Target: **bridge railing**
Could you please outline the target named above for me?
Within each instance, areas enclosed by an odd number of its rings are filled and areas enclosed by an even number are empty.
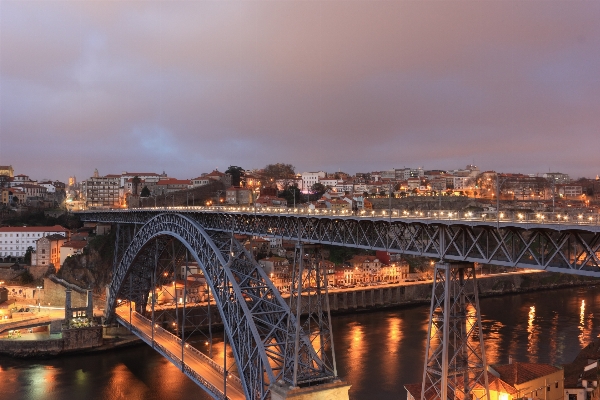
[[[191,356],[199,361],[210,365],[214,369],[222,375],[225,375],[225,369],[219,364],[194,347],[184,342],[184,347],[187,355]],[[182,342],[182,339],[155,323],[154,327],[154,331],[159,334],[164,338],[181,346]],[[241,379],[231,373],[227,373],[227,378],[237,384],[242,385]],[[134,311],[133,315],[151,327],[151,321],[140,314]]]
[[[204,378],[188,365],[185,364],[181,358],[170,351],[165,347],[155,340],[153,341],[151,336],[145,333],[133,324],[129,324],[129,322],[117,315],[118,318],[121,318],[130,329],[134,333],[143,340],[151,344],[160,352],[165,356],[176,362],[178,364],[182,366],[183,371],[208,389],[210,391],[220,399],[225,400],[229,399],[223,393],[223,391],[215,386]],[[159,328],[162,332],[168,334],[167,338],[174,335],[161,328]],[[137,318],[146,319],[137,313],[134,313]],[[239,381],[239,378],[229,375],[227,379],[234,378]],[[191,345],[185,349],[193,348]],[[213,363],[215,362],[209,359]]]
[[[254,213],[262,215],[318,216],[332,216],[362,218],[390,219],[425,220],[464,221],[469,222],[492,222],[534,224],[584,225],[600,226],[600,213],[564,212],[555,212],[483,211],[429,210],[430,211],[399,209],[386,209],[353,211],[349,209],[322,209],[270,207],[234,206],[194,206],[192,207],[173,207],[135,208],[129,210],[136,211],[157,211],[161,210],[176,211],[194,211],[240,213]]]

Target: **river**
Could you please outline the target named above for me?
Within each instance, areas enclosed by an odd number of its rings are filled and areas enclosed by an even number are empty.
[[[75,355],[46,360],[15,360],[0,356],[0,398],[14,400],[175,400],[210,399],[207,395],[172,365],[145,344],[116,351],[90,355]],[[600,286],[563,289],[480,299],[487,358],[490,363],[507,363],[510,354],[517,361],[559,364],[571,362],[582,347],[597,337],[600,332]],[[350,391],[351,399],[406,399],[403,384],[421,381],[429,306],[415,307],[333,316],[333,325],[338,374],[353,385]],[[216,359],[223,359],[222,340],[215,340],[214,355]],[[195,344],[202,348],[204,342]]]

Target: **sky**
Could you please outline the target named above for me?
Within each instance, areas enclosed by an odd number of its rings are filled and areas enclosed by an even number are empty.
[[[484,170],[531,173],[564,172],[576,177],[600,174],[600,1],[162,1],[0,1],[0,165],[9,165],[35,179],[87,179],[96,167],[101,175],[124,172],[161,172],[182,179],[234,165],[250,169],[278,162],[291,163],[297,171],[364,172],[395,168],[456,169],[474,163]]]

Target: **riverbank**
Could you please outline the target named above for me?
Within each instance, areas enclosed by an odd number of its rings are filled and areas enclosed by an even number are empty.
[[[348,313],[416,305],[430,304],[432,291],[432,281],[428,282],[416,282],[409,285],[404,284],[382,285],[376,287],[358,288],[341,291],[333,291],[329,293],[329,301],[331,314],[344,314]],[[477,284],[480,297],[488,297],[531,292],[535,291],[600,284],[600,278],[594,278],[569,274],[563,274],[547,272],[526,271],[519,273],[509,273],[481,276],[477,277]]]
[[[90,328],[64,331],[60,335],[41,340],[26,340],[22,339],[10,340],[0,340],[0,354],[20,358],[47,358],[67,354],[77,354],[108,351],[138,344],[143,342],[124,327],[98,327],[94,329]],[[331,313],[335,315],[358,313],[418,305],[429,305],[431,300],[432,282],[413,282],[398,284],[389,284],[340,290],[335,289],[329,292],[329,302]],[[509,273],[479,276],[477,280],[480,298],[580,286],[600,284],[600,279],[575,275],[533,271],[524,271],[520,273]],[[172,323],[177,314],[174,308],[171,314],[168,309],[161,312],[161,319],[155,321],[162,325]],[[218,331],[222,323],[216,306],[211,308],[213,327]],[[205,307],[197,307],[195,311],[201,314],[206,313]]]
[[[93,327],[64,330],[59,333],[25,333],[17,338],[0,340],[0,354],[16,358],[48,358],[70,354],[77,354],[94,353],[119,349],[143,343],[139,338],[122,327],[107,327],[97,326]]]

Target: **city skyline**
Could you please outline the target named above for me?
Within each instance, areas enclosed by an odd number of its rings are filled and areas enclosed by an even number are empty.
[[[600,35],[598,3],[524,3],[292,2],[229,3],[38,2],[0,2],[0,162],[38,179],[89,178],[96,167],[103,174],[126,171],[167,172],[170,176],[191,178],[196,174],[235,165],[250,169],[278,162],[291,163],[299,172],[313,170],[360,172],[407,167],[454,169],[473,163],[485,170],[528,173],[563,172],[575,177],[595,177],[600,171],[597,152],[600,100]]]

